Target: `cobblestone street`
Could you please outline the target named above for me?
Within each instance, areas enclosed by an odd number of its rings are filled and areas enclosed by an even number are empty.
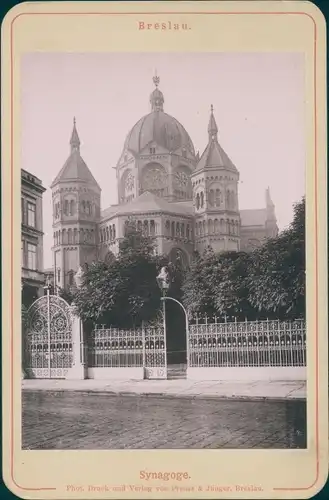
[[[22,422],[22,449],[131,449],[227,448],[306,448],[306,401],[230,401],[150,397],[120,396],[55,392],[37,392],[29,391],[22,394],[23,411]]]

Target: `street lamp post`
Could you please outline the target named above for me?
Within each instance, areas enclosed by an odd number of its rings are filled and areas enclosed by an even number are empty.
[[[166,329],[166,319],[165,298],[170,285],[169,275],[167,270],[166,267],[162,267],[160,272],[156,279],[159,287],[162,293],[162,295],[161,299],[163,302],[162,306],[163,314],[163,318],[164,340],[164,347],[166,355],[165,358],[166,362],[165,363],[167,367],[167,350]]]

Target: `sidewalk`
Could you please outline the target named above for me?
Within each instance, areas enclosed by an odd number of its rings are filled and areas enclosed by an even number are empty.
[[[237,382],[203,381],[195,381],[183,379],[163,380],[99,380],[89,379],[85,380],[27,379],[22,381],[22,391],[54,391],[61,392],[66,391],[124,396],[141,396],[189,398],[249,400],[299,400],[306,399],[306,382],[300,381],[241,381]]]

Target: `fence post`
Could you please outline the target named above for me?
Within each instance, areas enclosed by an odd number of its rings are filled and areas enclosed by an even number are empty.
[[[80,317],[75,314],[73,307],[71,307],[72,329],[72,346],[73,358],[72,367],[68,371],[66,378],[69,379],[81,380],[86,378],[87,364],[87,360],[84,355],[84,338],[83,325]]]
[[[143,373],[143,378],[145,378],[146,362],[146,351],[145,340],[145,336],[144,321],[142,321],[142,355]]]

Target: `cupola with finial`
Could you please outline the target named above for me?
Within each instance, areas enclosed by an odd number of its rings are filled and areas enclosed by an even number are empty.
[[[209,122],[208,127],[209,140],[213,140],[211,141],[217,140],[218,129],[214,115],[214,109],[212,103],[211,105],[211,110]]]
[[[70,140],[71,152],[78,151],[79,153],[80,147],[80,141],[77,130],[76,125],[76,119],[74,116],[73,123],[73,128],[71,138]]]
[[[164,98],[163,94],[158,88],[160,82],[160,78],[159,78],[156,73],[154,77],[153,76],[153,81],[156,87],[152,93],[150,97],[150,99],[151,107],[152,111],[163,111]]]

